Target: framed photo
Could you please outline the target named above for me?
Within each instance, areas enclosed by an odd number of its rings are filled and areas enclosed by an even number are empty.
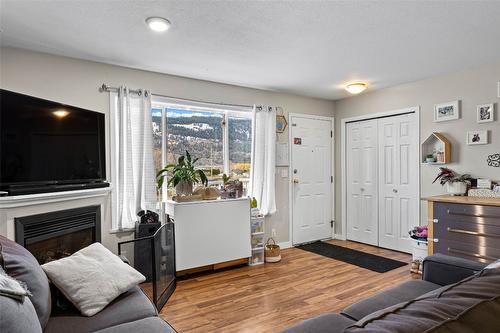
[[[456,101],[449,102],[437,104],[434,107],[434,121],[437,122],[453,120],[459,119],[460,117],[459,102],[458,100]]]
[[[468,131],[467,134],[467,144],[470,145],[479,145],[488,144],[488,131],[486,130],[482,130],[480,131]]]
[[[477,122],[480,123],[490,122],[494,121],[494,104],[485,104],[481,105],[477,105]]]
[[[277,115],[276,118],[276,133],[283,133],[285,130],[287,126],[287,121],[284,115]]]

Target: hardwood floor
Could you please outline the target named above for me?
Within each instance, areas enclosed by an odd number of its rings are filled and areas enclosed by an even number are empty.
[[[245,266],[192,277],[178,282],[176,291],[160,313],[161,317],[166,320],[179,332],[276,332],[312,317],[328,312],[338,312],[350,304],[406,280],[420,277],[409,272],[409,265],[384,273],[377,273],[342,262],[297,249],[292,248],[281,251],[283,259],[280,263],[255,266]],[[331,243],[403,261],[410,262],[410,255],[348,241],[330,241]]]

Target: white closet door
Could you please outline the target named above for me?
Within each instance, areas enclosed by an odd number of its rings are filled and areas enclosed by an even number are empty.
[[[405,252],[412,252],[408,232],[412,227],[418,225],[418,147],[417,143],[418,133],[418,126],[415,113],[398,116],[383,118],[378,120],[379,163],[378,167],[379,193],[379,246]]]
[[[378,165],[377,160],[377,119],[347,124],[347,143],[346,148],[347,152],[346,156],[347,160],[347,238],[352,240],[374,245],[378,245],[378,204],[377,169]]]

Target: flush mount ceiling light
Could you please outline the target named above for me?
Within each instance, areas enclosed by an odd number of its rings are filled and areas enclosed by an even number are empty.
[[[146,22],[151,30],[158,32],[163,32],[169,29],[170,25],[171,25],[170,21],[164,18],[158,17],[150,17],[146,19]]]
[[[367,84],[366,83],[358,82],[357,83],[353,83],[349,84],[345,87],[346,91],[347,91],[352,94],[358,94],[362,92],[367,88]]]

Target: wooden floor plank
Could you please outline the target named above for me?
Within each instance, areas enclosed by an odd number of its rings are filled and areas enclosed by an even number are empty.
[[[291,248],[282,251],[283,260],[278,263],[243,267],[202,274],[178,281],[176,290],[159,315],[167,321],[180,333],[213,332],[235,333],[258,332],[276,332],[312,317],[328,312],[338,312],[350,304],[404,281],[420,277],[409,272],[409,265],[384,273],[377,273],[336,260],[302,250]],[[411,255],[353,242],[335,240],[330,243],[410,263]]]

